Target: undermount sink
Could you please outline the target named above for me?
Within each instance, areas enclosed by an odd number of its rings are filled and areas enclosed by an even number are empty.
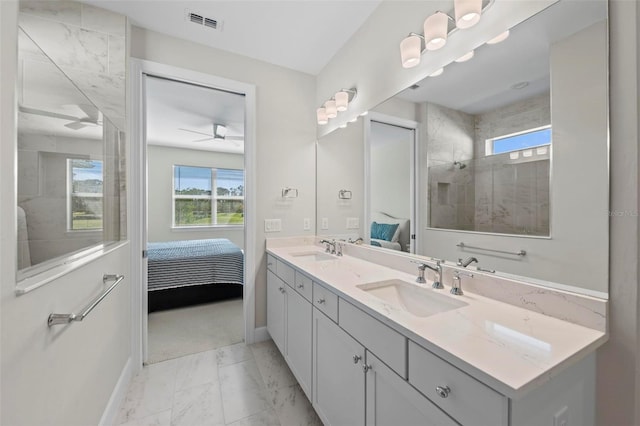
[[[333,260],[337,259],[336,257],[326,253],[317,251],[307,251],[304,252],[291,253],[291,256],[299,260],[306,261],[322,261]]]
[[[356,286],[360,289],[384,301],[393,306],[419,317],[427,317],[439,313],[463,307],[468,305],[468,303],[437,293],[443,290],[433,290],[429,288],[425,288],[396,279],[382,281],[363,284]]]

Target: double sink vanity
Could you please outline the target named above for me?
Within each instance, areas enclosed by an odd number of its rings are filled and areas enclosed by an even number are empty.
[[[344,244],[342,257],[327,253],[317,237],[267,239],[267,326],[269,333],[321,419],[327,425],[387,424],[404,425],[529,425],[553,424],[585,425],[594,424],[595,378],[594,350],[606,341],[606,301],[590,297],[492,276],[472,269],[473,277],[463,277],[464,295],[449,294],[454,272],[465,268],[444,262],[443,289],[432,289],[433,274],[428,271],[426,284],[415,283],[419,262],[431,262],[428,258],[388,252],[354,244]]]

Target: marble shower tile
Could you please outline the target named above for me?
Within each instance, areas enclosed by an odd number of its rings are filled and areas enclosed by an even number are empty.
[[[258,343],[251,346],[251,350],[253,351],[255,360],[266,387],[268,390],[284,388],[298,383],[286,363],[283,357],[271,339],[267,341]]]
[[[175,388],[176,392],[195,386],[212,383],[218,383],[218,370],[215,350],[208,351],[182,357],[176,359],[177,364],[176,383]]]
[[[81,15],[81,24],[83,28],[95,31],[123,37],[125,36],[126,28],[126,16],[112,12],[108,10],[86,4],[82,4]]]
[[[74,68],[92,72],[107,73],[108,47],[108,35],[86,30],[79,27],[51,21],[23,13],[20,17],[20,25],[53,62],[66,71],[66,68]]]
[[[125,423],[121,424],[120,426],[171,426],[171,414],[172,410],[169,409],[140,419],[135,419]]]
[[[216,361],[218,365],[226,365],[233,364],[239,362],[248,360],[253,359],[253,354],[249,346],[244,343],[239,343],[232,345],[223,347],[216,350]]]
[[[263,381],[257,366],[254,360],[250,360],[219,367],[219,375],[225,419],[226,423],[230,423],[261,412],[269,408],[269,404]]]
[[[208,384],[192,387],[185,390],[177,391],[174,396],[171,420],[171,426],[216,426],[225,424],[220,389],[219,384],[216,382]]]
[[[273,409],[268,409],[261,412],[250,416],[232,423],[229,423],[228,426],[281,426],[280,420]],[[285,424],[284,426],[289,426]]]
[[[79,26],[81,25],[81,3],[74,1],[28,1],[22,0],[19,2],[20,6],[20,12],[45,18],[63,23]]]
[[[157,414],[172,406],[176,376],[177,366],[176,360],[173,360],[144,367],[142,371],[134,377],[131,383],[126,397],[119,414],[119,423],[124,423],[143,418],[148,417],[153,414]]]
[[[300,386],[298,384],[288,387],[274,390],[270,392],[271,396],[271,402],[282,424],[289,426],[322,426],[322,423]]]
[[[125,77],[126,69],[126,60],[124,52],[126,51],[125,37],[109,35],[108,40],[108,73],[111,75],[123,78]]]

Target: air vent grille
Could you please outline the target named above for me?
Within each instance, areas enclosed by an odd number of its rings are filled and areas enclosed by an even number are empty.
[[[420,86],[416,84],[409,86],[409,89],[414,90],[418,89]]]
[[[186,20],[190,22],[201,26],[220,31],[222,30],[222,21],[202,15],[202,14],[191,12],[187,10],[185,15]]]

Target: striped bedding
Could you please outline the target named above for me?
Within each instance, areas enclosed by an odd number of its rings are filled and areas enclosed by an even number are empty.
[[[148,243],[148,290],[151,291],[164,289],[207,284],[243,284],[243,253],[240,248],[227,239],[205,239],[203,240],[194,240]]]

